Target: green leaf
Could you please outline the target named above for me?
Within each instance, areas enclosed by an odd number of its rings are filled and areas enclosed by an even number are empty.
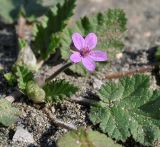
[[[18,39],[18,43],[20,50],[28,46],[27,41],[25,39],[19,38]]]
[[[4,21],[8,23],[12,23],[19,17],[20,13],[24,13],[23,14],[29,21],[33,21],[37,19],[37,17],[42,16],[44,14],[45,14],[49,7],[56,5],[56,3],[60,1],[61,0],[0,0],[1,5],[0,6],[1,14],[0,12],[0,17],[2,17]]]
[[[46,94],[46,101],[50,103],[57,103],[61,102],[67,98],[68,97],[69,97],[77,92],[78,88],[68,82],[64,80],[55,80],[55,81],[48,83],[43,87],[45,88],[43,88]]]
[[[72,33],[77,32],[81,33],[84,36],[91,32],[97,33],[96,34],[98,38],[97,49],[103,50],[107,52],[110,60],[112,60],[118,52],[121,52],[123,46],[123,42],[122,44],[121,39],[122,35],[126,29],[126,19],[125,14],[122,10],[118,9],[112,9],[114,10],[109,9],[109,10],[103,13],[98,13],[97,15],[89,17],[86,16],[79,21],[73,26],[70,28],[66,28],[63,33],[63,35],[61,41],[62,46],[61,49],[62,58],[66,60],[68,60],[71,53],[70,49],[71,41],[72,43],[71,39]],[[85,75],[86,73],[85,69],[80,67],[82,65],[78,64],[76,64],[70,68],[72,70],[80,74]]]
[[[46,24],[42,23],[37,25],[37,32],[35,38],[35,39],[33,42],[34,51],[36,55],[38,54],[42,59],[47,60],[50,56],[50,55],[55,53],[56,52],[56,48],[58,48],[60,44],[60,38],[61,34],[60,34],[66,26],[70,17],[73,15],[73,11],[75,7],[75,4],[76,0],[66,0],[62,3],[64,4],[57,4],[56,8],[50,10],[46,16],[48,20],[47,20]]]
[[[110,82],[103,85],[98,94],[101,100],[96,106],[92,106],[89,115],[90,119],[94,125],[99,124],[100,129],[105,133],[106,133],[111,137],[117,139],[115,140],[120,140],[125,141],[128,137],[132,136],[135,140],[145,145],[153,145],[156,140],[160,139],[160,102],[159,98],[160,96],[160,92],[149,89],[150,82],[149,81],[149,77],[145,75],[137,75],[131,78],[127,77],[120,79],[118,83]]]
[[[13,124],[13,122],[14,124],[19,114],[18,110],[14,107],[12,107],[11,103],[9,101],[2,98],[1,100],[0,98],[0,124],[4,125],[5,126],[9,126]]]
[[[27,83],[32,80],[33,80],[33,74],[26,66],[22,65],[16,65],[14,68],[15,73],[17,77],[17,80],[19,89],[23,91],[24,92],[25,92]]]
[[[16,81],[16,78],[14,74],[10,73],[6,73],[5,75],[4,73],[4,77],[7,81],[10,86],[13,86]]]
[[[112,139],[109,138],[103,134],[100,133],[96,131],[91,131],[93,130],[89,129],[80,128],[79,130],[75,131],[71,131],[66,134],[59,140],[57,144],[58,146],[59,147],[88,147],[86,146],[91,147],[120,147],[120,145],[114,143]]]

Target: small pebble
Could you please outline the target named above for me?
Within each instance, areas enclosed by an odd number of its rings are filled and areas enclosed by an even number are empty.
[[[23,128],[18,126],[16,131],[12,139],[13,142],[19,142],[34,143],[35,142],[33,138],[33,135],[30,133],[25,129],[23,129]]]
[[[116,54],[116,59],[121,59],[123,57],[123,53],[120,53]]]
[[[102,81],[96,78],[93,78],[93,88],[96,89],[100,89],[103,83]]]

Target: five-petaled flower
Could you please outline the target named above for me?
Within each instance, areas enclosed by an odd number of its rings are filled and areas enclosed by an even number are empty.
[[[93,50],[94,47],[95,49],[97,42],[97,37],[95,33],[90,33],[84,38],[78,33],[73,33],[72,37],[72,41],[73,41],[75,48],[76,46],[76,51],[73,51],[73,53],[70,57],[70,59],[73,63],[77,63],[82,61],[82,63],[88,71],[93,72],[95,70],[96,66],[95,61],[105,61],[107,60],[107,56],[106,52],[105,52],[98,50]]]

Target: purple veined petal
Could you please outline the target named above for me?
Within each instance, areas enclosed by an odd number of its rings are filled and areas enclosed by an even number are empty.
[[[106,61],[108,59],[107,54],[106,52],[98,50],[93,50],[95,51],[91,51],[89,55],[90,59],[91,58],[95,61]]]
[[[70,56],[70,59],[73,63],[77,63],[81,61],[81,56],[79,52],[75,52]]]
[[[89,33],[85,38],[85,47],[90,48],[88,49],[92,49],[96,47],[97,41],[97,37],[95,33]]]
[[[82,50],[80,49],[84,48],[85,41],[83,37],[78,33],[73,33],[72,37],[72,41],[73,41],[75,47],[79,50]]]
[[[84,57],[86,58],[82,58],[82,62],[85,67],[88,71],[93,72],[95,70],[96,66],[95,62],[90,58],[88,57]]]

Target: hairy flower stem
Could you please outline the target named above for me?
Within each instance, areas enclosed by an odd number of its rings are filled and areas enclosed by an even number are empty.
[[[47,78],[46,77],[45,82],[48,82],[55,78],[55,77],[63,71],[70,67],[70,66],[74,64],[70,62],[68,63],[67,63],[60,68],[55,72]]]
[[[127,76],[131,76],[135,74],[148,72],[149,71],[153,70],[155,67],[156,66],[160,64],[160,63],[156,63],[149,65],[145,67],[141,67],[133,70],[125,71],[115,73],[106,75],[105,78],[105,79],[109,79],[109,80],[113,79],[120,78]]]

